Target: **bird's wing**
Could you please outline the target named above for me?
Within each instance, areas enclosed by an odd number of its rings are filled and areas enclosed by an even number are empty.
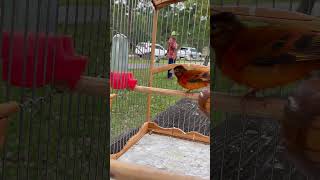
[[[289,51],[288,54],[292,55],[296,57],[296,61],[319,61],[320,59],[320,34],[305,34],[307,35],[303,35],[296,40]]]
[[[277,33],[275,33],[273,29],[269,28],[264,29],[260,28],[248,28],[238,32],[233,41],[230,45],[230,47],[225,54],[223,58],[223,62],[228,64],[236,69],[240,70],[247,66],[255,57],[260,56],[266,52],[268,46],[273,42],[279,38]],[[275,34],[272,37],[271,34]],[[268,35],[269,37],[266,36]]]
[[[191,70],[190,70],[189,70],[185,73],[184,77],[187,81],[191,83],[202,82],[209,82],[210,80],[210,72],[208,71]]]
[[[297,36],[289,40],[282,42],[280,40],[276,41],[272,44],[273,48],[273,53],[266,53],[253,59],[252,62],[254,65],[267,66],[278,64],[289,64],[303,62],[303,63],[307,61],[310,62],[320,62],[320,36],[315,34],[296,34]]]
[[[245,31],[239,33],[238,37],[233,43],[225,57],[224,61],[231,64],[237,69],[240,70],[250,64],[266,66],[275,64],[294,63],[298,61],[309,60],[319,60],[320,54],[319,52],[320,48],[320,36],[313,33],[300,30],[294,30],[269,26],[265,27],[250,28]]]

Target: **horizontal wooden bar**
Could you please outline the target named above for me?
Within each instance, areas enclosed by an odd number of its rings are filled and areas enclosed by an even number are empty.
[[[282,115],[283,106],[286,101],[287,100],[275,98],[247,98],[244,105],[242,102],[241,104],[242,96],[233,96],[226,94],[215,92],[214,91],[213,95],[213,109],[216,111],[242,113],[254,115],[275,117],[277,118]],[[107,96],[108,80],[100,78],[90,77],[83,76],[74,91],[80,93],[84,93],[88,95],[101,96]],[[186,93],[182,91],[176,90],[158,88],[141,86],[136,86],[134,91],[144,93],[152,93],[162,95],[179,96],[193,99],[197,100],[199,96],[199,93]],[[245,112],[242,111],[245,109]],[[245,105],[245,107],[242,106]]]
[[[152,0],[152,2],[156,10],[158,10],[162,8],[167,7],[168,5],[184,1],[186,0]]]
[[[177,90],[166,89],[160,88],[149,87],[143,86],[136,86],[134,90],[134,91],[144,93],[152,93],[161,95],[178,96],[184,97],[192,99],[198,99],[199,93],[187,93],[183,91]]]
[[[110,176],[115,179],[118,180],[201,180],[202,178],[192,176],[180,175],[153,168],[136,164],[123,162],[116,160],[111,159],[110,162]]]
[[[207,69],[205,70],[210,71],[210,67],[208,66],[193,64],[167,64],[169,65],[165,65],[158,67],[152,68],[151,72],[154,73],[158,73],[162,72],[167,71],[176,67],[177,66],[182,65],[186,68],[189,69],[187,68],[203,69]]]
[[[148,122],[145,122],[137,133],[127,141],[126,145],[124,146],[120,152],[113,154],[112,153],[110,159],[117,159],[126,152],[135,144],[147,133],[148,129]]]
[[[19,104],[17,102],[13,101],[10,102],[5,103],[1,103],[0,106],[0,118],[1,118],[7,117],[19,111],[20,109]]]
[[[151,132],[154,132],[160,134],[174,137],[182,139],[190,140],[199,142],[207,144],[210,144],[210,137],[208,136],[206,136],[194,131],[189,132],[185,132],[178,128],[165,128],[161,127],[155,123],[153,122],[149,122],[148,126],[148,130]]]
[[[72,90],[72,92],[75,92],[81,94],[85,94],[91,96],[103,96],[105,97],[109,95],[107,91],[109,87],[109,82],[107,79],[103,78],[94,77],[86,76],[81,76],[81,77],[76,86],[74,90]],[[54,84],[55,87],[60,90],[65,91],[71,91],[67,86],[66,86],[59,84]]]
[[[283,110],[286,103],[286,99],[275,98],[269,97],[260,98],[252,97],[253,98],[249,97],[247,99],[243,100],[243,96],[231,96],[227,94],[223,93],[214,92],[213,95],[213,111],[227,112],[240,113],[265,117],[271,117],[277,119],[278,119],[282,118],[283,114]]]

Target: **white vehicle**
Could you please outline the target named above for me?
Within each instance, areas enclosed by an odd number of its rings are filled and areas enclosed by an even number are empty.
[[[142,42],[138,43],[138,44],[135,49],[135,54],[141,57],[144,56],[150,56],[151,54],[151,48],[152,44],[148,42]],[[166,56],[167,52],[167,50],[162,46],[158,44],[156,44],[155,51],[155,57],[158,58],[164,58]]]
[[[177,57],[180,59],[184,58],[185,59],[190,61],[191,60],[202,60],[201,55],[201,53],[197,51],[197,49],[196,48],[188,47],[181,47],[177,52]]]

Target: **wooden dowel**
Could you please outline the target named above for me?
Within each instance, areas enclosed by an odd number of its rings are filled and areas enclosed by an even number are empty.
[[[176,90],[166,89],[150,87],[140,86],[136,86],[134,90],[134,91],[144,93],[153,93],[162,95],[179,96],[188,98],[193,99],[198,99],[199,93],[186,93],[182,91]]]
[[[182,65],[187,68],[197,68],[197,69],[201,68],[208,69],[206,70],[210,71],[210,67],[208,66],[193,64],[167,64],[169,65],[165,65],[158,67],[152,68],[151,72],[155,74],[156,73],[158,73],[166,71],[174,68],[179,65]]]
[[[165,7],[169,6],[171,4],[181,2],[186,0],[152,0],[152,2],[156,10],[158,10]]]
[[[78,82],[74,90],[72,91],[81,94],[85,94],[91,96],[107,96],[109,95],[107,91],[107,90],[109,87],[109,82],[107,79],[94,77],[86,76],[81,76],[81,78]],[[60,90],[65,91],[70,91],[69,88],[64,85],[58,84],[54,84],[55,87]]]
[[[227,112],[242,113],[251,115],[255,115],[265,117],[271,117],[276,119],[280,119],[282,116],[283,111],[286,101],[285,99],[273,98],[265,97],[267,98],[248,98],[244,101],[242,96],[231,96],[227,94],[219,93],[215,92],[214,94],[213,92],[213,110],[216,111]]]
[[[109,88],[109,81],[105,79],[86,76],[82,76],[76,87],[78,93],[83,93],[89,95],[101,95],[105,96],[110,95],[107,93],[107,89]]]
[[[155,50],[156,42],[157,28],[158,22],[157,24],[159,11],[156,9],[153,16],[152,36],[152,40],[151,55],[151,60],[149,68],[150,72],[148,84],[149,87],[152,87],[153,77],[153,75],[151,71],[153,69],[155,61]],[[147,96],[147,100],[146,105],[147,103],[146,117],[146,121],[151,121],[151,94],[148,94]]]
[[[212,96],[213,96],[213,104],[212,108],[216,111],[227,112],[241,113],[245,113],[253,115],[266,116],[278,118],[282,115],[282,111],[286,100],[282,99],[274,98],[249,98],[242,103],[241,104],[242,96],[233,96],[226,94],[214,92]],[[75,91],[80,93],[84,93],[88,95],[101,96],[107,96],[108,81],[106,79],[90,77],[83,76],[75,90]],[[196,100],[198,99],[199,95],[198,93],[186,93],[182,91],[176,90],[158,88],[141,86],[136,86],[134,91],[148,94],[151,93],[162,95],[179,96],[189,98]],[[243,105],[247,106],[244,109]],[[242,111],[245,110],[245,112]]]
[[[16,102],[14,101],[10,101],[12,102],[2,103],[0,105],[0,118],[8,117],[9,116],[19,111],[20,107],[19,109],[19,104]]]
[[[110,162],[110,176],[116,180],[201,180],[201,178],[192,176],[188,176],[180,175],[175,174],[149,167],[140,165],[138,165],[131,163],[120,162],[120,161],[111,159]]]

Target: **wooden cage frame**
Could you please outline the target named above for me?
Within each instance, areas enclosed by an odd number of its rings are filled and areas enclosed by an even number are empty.
[[[157,23],[153,23],[151,59],[150,68],[150,75],[148,87],[142,86],[136,86],[134,91],[148,94],[147,99],[147,108],[146,121],[141,127],[139,131],[132,137],[128,141],[121,151],[110,156],[111,171],[110,172],[112,176],[119,177],[116,179],[128,179],[129,176],[133,179],[151,179],[158,180],[156,174],[163,178],[170,180],[176,179],[177,180],[182,179],[191,180],[200,178],[185,176],[181,176],[172,174],[151,168],[115,161],[135,144],[148,132],[153,132],[161,134],[209,144],[210,138],[199,133],[195,132],[190,132],[186,133],[177,128],[162,128],[155,123],[151,122],[151,97],[152,93],[164,95],[179,96],[188,97],[192,99],[198,99],[199,93],[186,93],[182,91],[158,88],[152,88],[153,74],[165,71],[180,64],[165,65],[160,67],[154,67],[154,58],[157,27]],[[283,110],[286,103],[286,99],[276,98],[251,98],[244,102],[241,101],[242,97],[229,95],[223,93],[213,92],[211,94],[213,98],[210,105],[215,108],[215,111],[241,113],[253,115],[272,117],[273,119],[280,120],[283,114]],[[319,19],[312,16],[306,15],[300,13],[281,10],[262,8],[256,8],[253,10],[246,7],[216,6],[210,9],[211,13],[223,11],[230,11],[240,16],[241,19],[248,20],[260,20],[271,23],[283,23],[287,25],[293,25],[299,22],[311,30],[320,32],[320,23]],[[107,90],[109,81],[102,78],[82,76],[73,92],[94,96],[110,96],[110,109],[113,100],[117,94],[107,94]],[[0,146],[3,142],[5,137],[5,131],[8,121],[8,117],[19,111],[21,106],[16,102],[9,102],[0,104]],[[155,8],[155,12],[153,18],[153,22],[157,22],[159,9],[184,0],[152,0],[153,4]],[[61,90],[70,91],[67,87],[55,84],[56,88]],[[185,64],[187,66],[202,68],[210,68],[205,66]]]

